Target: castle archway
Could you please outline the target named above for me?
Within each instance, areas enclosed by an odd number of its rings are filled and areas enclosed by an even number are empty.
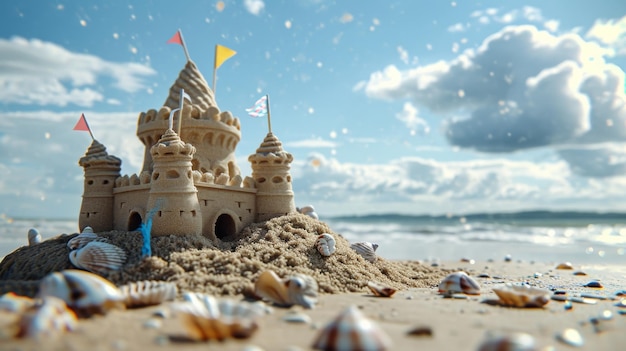
[[[127,231],[136,231],[140,227],[142,223],[142,219],[141,215],[137,212],[131,212],[131,213],[128,219],[127,227]]]
[[[214,232],[216,237],[221,240],[227,241],[231,241],[235,239],[235,234],[237,233],[236,229],[236,225],[234,219],[228,214],[221,214],[217,219],[215,223]]]

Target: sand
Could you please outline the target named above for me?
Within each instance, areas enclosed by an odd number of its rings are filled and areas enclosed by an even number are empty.
[[[506,282],[517,283],[525,282],[534,286],[564,291],[571,295],[589,293],[611,297],[626,286],[624,267],[579,267],[574,270],[555,270],[557,262],[447,262],[431,268],[429,263],[388,261],[382,258],[372,265],[350,250],[347,242],[323,223],[301,215],[293,215],[254,225],[244,231],[240,238],[218,245],[201,238],[180,239],[171,237],[153,239],[154,257],[143,259],[139,258],[140,237],[138,233],[125,233],[124,241],[116,241],[120,233],[107,233],[102,235],[133,253],[124,269],[108,276],[119,285],[134,280],[158,278],[175,282],[181,291],[199,291],[227,298],[242,299],[241,293],[264,269],[274,269],[280,276],[295,272],[313,275],[320,284],[319,304],[310,311],[295,306],[288,309],[275,307],[272,313],[259,319],[259,330],[248,339],[191,343],[173,341],[172,337],[185,332],[176,316],[156,320],[153,313],[165,309],[166,305],[114,312],[79,321],[77,330],[56,338],[41,340],[24,339],[0,341],[0,350],[143,350],[147,349],[176,350],[309,350],[320,329],[348,305],[356,305],[393,340],[392,350],[478,350],[481,343],[491,335],[525,332],[534,338],[538,350],[564,350],[572,348],[558,340],[556,335],[567,328],[577,329],[584,338],[583,350],[619,350],[626,344],[626,315],[621,314],[626,309],[615,306],[616,300],[595,300],[596,304],[573,304],[573,309],[565,309],[563,302],[551,301],[543,308],[536,309],[503,307],[493,303],[497,298],[491,289]],[[22,248],[6,257],[0,266],[1,288],[32,285],[47,269],[67,266],[60,247],[72,236],[62,236],[39,248],[56,252],[57,256]],[[481,284],[481,295],[460,299],[442,298],[436,287],[443,276],[458,269],[467,272]],[[336,235],[338,246],[336,254],[324,260],[311,248],[316,236],[324,232]],[[376,298],[364,287],[368,280],[376,280],[400,289],[392,298]],[[305,313],[313,320],[308,324],[291,324],[281,319],[293,310]],[[25,254],[43,255],[48,261],[28,265]],[[411,336],[406,333],[418,326],[432,332],[430,336]],[[598,278],[605,285],[603,289],[586,288],[583,284]],[[608,310],[613,317],[595,325],[591,321]],[[585,276],[573,275],[575,270],[587,272]]]

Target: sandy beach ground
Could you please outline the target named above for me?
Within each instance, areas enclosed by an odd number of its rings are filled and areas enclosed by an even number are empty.
[[[564,302],[552,301],[542,308],[512,308],[495,305],[489,302],[497,299],[491,288],[507,282],[517,283],[526,282],[532,285],[566,292],[571,296],[585,293],[609,297],[626,288],[626,267],[613,266],[581,267],[574,262],[574,270],[555,270],[557,262],[444,262],[439,266],[446,269],[466,271],[481,284],[481,295],[463,299],[445,298],[437,294],[437,287],[399,290],[392,298],[378,298],[365,291],[358,293],[321,294],[317,308],[306,310],[297,306],[290,309],[274,307],[272,313],[261,318],[257,332],[250,339],[200,342],[173,342],[170,337],[184,333],[181,324],[175,317],[155,318],[152,314],[163,309],[167,304],[145,308],[112,312],[107,315],[80,320],[77,330],[53,339],[31,340],[27,339],[4,341],[0,344],[0,350],[238,350],[309,350],[320,329],[348,305],[355,305],[390,336],[393,344],[390,350],[477,350],[489,336],[520,332],[529,333],[535,340],[537,350],[621,350],[626,344],[626,309],[615,306],[619,299],[611,300],[594,299],[595,304],[574,303],[571,309],[566,309]],[[561,342],[556,335],[568,328],[578,330],[584,339],[583,347],[574,347]],[[311,324],[298,324],[285,322],[282,317],[294,311],[301,312],[311,317]],[[406,333],[417,327],[424,327],[433,333],[429,336],[411,336]],[[600,289],[584,287],[591,280],[599,280],[605,288]],[[600,318],[605,311],[610,311],[611,318]],[[574,271],[582,271],[588,275],[574,275]],[[592,323],[592,319],[600,319],[599,325]]]

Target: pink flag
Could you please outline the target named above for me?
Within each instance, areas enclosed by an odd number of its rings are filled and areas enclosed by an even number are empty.
[[[180,32],[181,31],[177,31],[167,42],[167,44],[176,43],[174,44],[179,44],[183,46],[184,46]]]
[[[73,130],[82,131],[90,131],[90,129],[86,121],[84,114],[83,115],[82,113],[80,118],[74,127]]]

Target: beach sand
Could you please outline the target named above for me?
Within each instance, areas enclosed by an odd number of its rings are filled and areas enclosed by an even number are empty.
[[[168,303],[157,306],[121,311],[79,320],[76,330],[55,338],[0,340],[0,350],[207,350],[309,350],[320,329],[347,307],[354,304],[392,339],[392,350],[476,350],[489,336],[520,332],[529,333],[534,339],[538,350],[565,350],[574,348],[558,340],[556,335],[569,327],[578,330],[585,341],[580,350],[620,350],[626,345],[626,315],[620,313],[626,310],[615,305],[618,300],[595,300],[595,304],[574,303],[568,310],[563,302],[551,301],[542,308],[519,308],[503,307],[493,303],[497,298],[491,289],[507,282],[528,284],[539,287],[567,292],[571,296],[586,293],[611,297],[617,292],[626,288],[625,267],[606,266],[580,267],[573,262],[575,270],[556,270],[557,262],[525,262],[500,258],[491,261],[467,262],[444,262],[433,268],[430,263],[389,261],[382,258],[372,265],[350,250],[348,242],[337,235],[337,252],[329,258],[323,258],[309,247],[321,232],[333,233],[324,223],[294,214],[251,227],[239,238],[220,248],[199,239],[191,240],[193,248],[181,247],[177,241],[170,246],[161,243],[154,253],[162,256],[143,260],[131,254],[125,268],[108,276],[119,285],[130,281],[158,277],[178,283],[179,291],[198,291],[226,298],[243,299],[242,293],[264,269],[271,269],[282,275],[296,272],[313,275],[321,286],[318,305],[313,309],[273,307],[271,313],[259,319],[259,328],[250,338],[242,340],[183,342],[170,338],[185,333],[177,316],[153,317],[155,312],[167,309]],[[463,299],[445,298],[437,293],[437,284],[449,272],[464,270],[481,284],[481,294]],[[66,263],[62,257],[56,263],[52,257],[29,273],[30,281],[15,272],[11,280],[6,260],[12,260],[12,266],[25,263],[15,255],[8,255],[0,266],[3,279],[0,286],[6,291],[13,287],[34,285],[35,277],[47,269],[65,267]],[[398,288],[398,292],[391,298],[374,297],[365,286],[370,279]],[[281,319],[295,310],[311,317],[312,323],[292,324]],[[433,335],[413,336],[406,333],[416,327],[423,327]],[[598,279],[605,288],[599,289],[584,287],[585,283]],[[125,249],[134,251],[140,239],[126,240]],[[606,311],[610,311],[611,319],[598,318]],[[584,271],[587,275],[574,275],[574,271]],[[67,236],[55,240],[67,241]]]

